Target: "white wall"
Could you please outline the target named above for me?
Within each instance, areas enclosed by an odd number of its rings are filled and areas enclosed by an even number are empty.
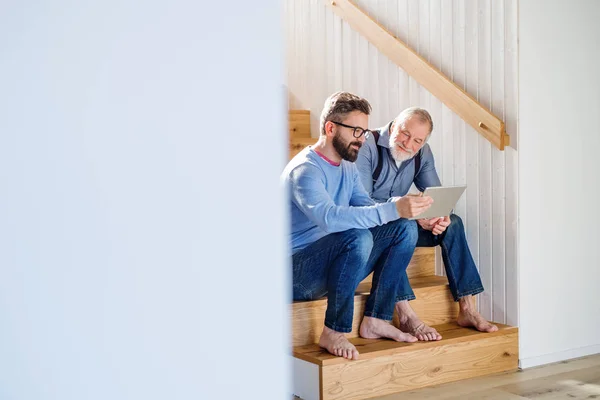
[[[519,61],[520,86],[519,93],[520,137],[520,226],[520,348],[521,366],[527,367],[600,352],[600,257],[599,248],[600,236],[597,226],[600,162],[600,51],[600,2],[593,0],[564,1],[521,0],[519,10],[520,56]]]
[[[517,213],[518,183],[517,120],[518,116],[517,37],[517,0],[357,0],[358,6],[435,66],[504,121],[513,146],[502,152],[498,150],[382,54],[363,37],[333,13],[323,0],[286,0],[287,62],[288,83],[291,94],[291,108],[311,109],[312,135],[318,137],[318,119],[325,98],[336,90],[347,90],[366,97],[374,107],[369,126],[375,128],[389,122],[404,108],[417,105],[429,109],[434,120],[434,131],[430,142],[436,158],[436,165],[443,185],[467,184],[468,188],[456,209],[465,222],[468,240],[486,290],[479,298],[480,310],[486,317],[502,323],[518,325],[517,255],[518,251],[518,217]],[[441,257],[438,257],[438,272],[441,272]]]
[[[108,0],[104,1],[3,1],[0,17],[0,399],[282,399],[288,396],[287,339],[286,213],[278,179],[287,155],[285,138],[280,4],[275,0],[260,3],[237,0],[222,2]]]

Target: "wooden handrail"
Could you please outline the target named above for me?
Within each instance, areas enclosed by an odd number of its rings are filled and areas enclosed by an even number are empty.
[[[351,0],[325,0],[335,13],[348,23],[351,27],[361,34],[391,60],[403,69],[419,83],[500,150],[508,146],[510,137],[506,134],[504,122],[498,118],[433,66],[361,10]]]

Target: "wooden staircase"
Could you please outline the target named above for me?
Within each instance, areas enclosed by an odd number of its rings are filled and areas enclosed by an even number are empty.
[[[290,141],[289,146],[289,159],[293,158],[298,153],[307,146],[314,144],[318,140],[315,138],[311,138],[310,117],[310,112],[307,110],[289,110],[289,117],[288,125],[289,129],[289,137]]]
[[[359,360],[350,361],[330,354],[316,345],[322,330],[327,303],[326,299],[292,303],[290,307],[291,313],[293,356],[293,394],[305,400],[347,400],[372,398],[390,394],[473,377],[518,369],[518,328],[499,324],[499,331],[492,333],[481,333],[473,329],[463,328],[457,325],[458,304],[453,301],[446,277],[435,276],[435,253],[433,248],[417,248],[409,265],[407,272],[417,299],[409,303],[425,324],[434,326],[443,337],[442,341],[432,342],[400,343],[389,340],[369,340],[358,337],[358,330],[371,284],[371,276],[367,277],[358,287],[355,295],[353,329],[347,336],[361,354]],[[290,158],[307,146],[314,143],[316,139],[310,137],[310,115],[308,111],[290,111]]]

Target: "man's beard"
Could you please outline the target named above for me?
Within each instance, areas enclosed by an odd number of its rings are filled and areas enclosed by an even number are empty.
[[[398,149],[396,144],[393,142],[391,138],[390,139],[389,146],[391,154],[394,160],[398,162],[402,162],[410,159],[414,157],[415,154],[411,151],[402,147],[405,151],[400,150]]]
[[[342,159],[352,162],[356,161],[358,154],[358,150],[352,148],[351,146],[356,145],[359,149],[362,145],[360,141],[347,142],[349,143],[344,142],[339,133],[336,133],[333,139],[332,143],[334,148]]]

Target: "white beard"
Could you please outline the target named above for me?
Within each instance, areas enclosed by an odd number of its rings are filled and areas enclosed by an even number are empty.
[[[391,154],[394,160],[399,163],[410,159],[414,157],[415,154],[413,152],[406,150],[406,152],[402,151],[398,149],[396,144],[390,139],[390,141],[389,146]]]

